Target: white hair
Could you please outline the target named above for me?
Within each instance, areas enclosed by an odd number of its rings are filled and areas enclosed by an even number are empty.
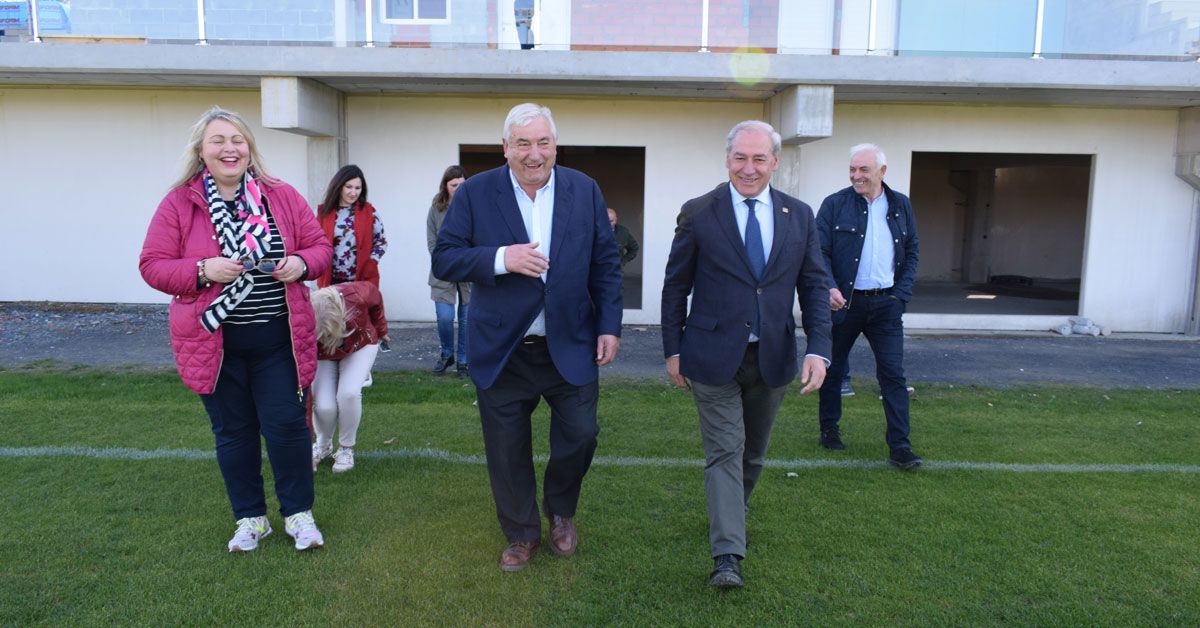
[[[861,152],[871,151],[875,154],[877,166],[882,167],[887,165],[886,155],[880,147],[871,143],[864,143],[853,146],[849,152],[850,159],[852,159]]]
[[[746,130],[752,129],[765,133],[771,138],[772,144],[772,153],[776,156],[780,155],[781,147],[781,136],[771,125],[765,122],[757,120],[747,120],[738,123],[732,128],[727,137],[726,144],[726,154],[729,155],[732,151],[732,146],[738,134]]]
[[[502,140],[507,141],[511,139],[511,132],[513,127],[523,127],[528,125],[536,119],[540,117],[546,120],[553,138],[557,143],[557,131],[551,112],[548,108],[534,103],[524,103],[515,106],[510,110],[505,120],[502,133]]]

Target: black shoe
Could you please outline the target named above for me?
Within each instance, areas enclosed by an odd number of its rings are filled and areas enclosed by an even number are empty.
[[[740,560],[735,554],[723,554],[714,558],[714,569],[710,576],[708,583],[710,587],[725,589],[742,587],[744,583],[741,575]]]
[[[469,377],[469,366],[461,363],[459,363],[456,367],[457,376],[461,379]]]
[[[834,427],[822,431],[820,435],[819,444],[826,449],[838,451],[846,449],[840,437],[840,432],[838,428]]]
[[[851,381],[850,378],[847,378],[842,381],[840,389],[840,395],[843,397],[850,397],[855,396],[855,392],[851,385]]]
[[[453,355],[448,357],[440,357],[432,371],[432,372],[439,375],[445,373],[448,367],[452,366],[455,362]]]
[[[893,450],[890,455],[888,461],[889,464],[902,470],[910,470],[921,466],[923,462],[922,458],[915,454],[910,448]]]

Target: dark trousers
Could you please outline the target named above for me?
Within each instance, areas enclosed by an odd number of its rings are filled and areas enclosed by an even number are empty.
[[[750,343],[732,382],[718,386],[690,382],[699,417],[701,434],[705,452],[705,485],[710,524],[710,544],[713,558],[726,553],[745,558],[746,553],[745,520],[749,499],[763,468],[774,420],[788,386],[771,388],[764,383],[758,363],[758,343]]]
[[[832,358],[829,372],[819,392],[819,415],[821,431],[837,427],[842,414],[841,382],[848,372],[848,356],[851,348],[860,334],[865,335],[871,347],[876,363],[876,376],[880,387],[887,427],[886,442],[891,450],[910,448],[909,435],[909,400],[903,368],[903,326],[901,317],[907,307],[901,300],[886,294],[870,296],[855,294],[843,320],[832,327]]]
[[[551,408],[550,457],[543,482],[543,507],[547,513],[569,518],[575,515],[583,478],[589,468],[596,448],[599,429],[597,421],[598,381],[577,387],[564,380],[554,365],[546,345],[542,342],[535,344],[519,344],[491,388],[477,391],[489,476],[499,522],[504,535],[511,542],[530,541],[541,537],[541,520],[536,500],[536,480],[532,456],[531,415],[543,397]]]
[[[309,430],[306,421],[305,401],[298,393],[297,372],[291,345],[291,337],[287,316],[281,316],[267,323],[250,325],[223,325],[224,357],[214,393],[200,396],[209,415],[215,439],[217,460],[236,519],[265,515],[266,509],[262,472],[261,437],[265,439],[282,515],[287,516],[311,509],[314,497]]]

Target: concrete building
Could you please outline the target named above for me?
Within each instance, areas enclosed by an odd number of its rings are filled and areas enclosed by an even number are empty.
[[[846,185],[847,148],[866,140],[888,151],[887,183],[914,198],[922,242],[919,282],[906,322],[911,328],[1048,329],[1079,314],[1115,331],[1199,334],[1200,196],[1200,0],[972,0],[223,0],[41,0],[35,21],[28,2],[0,2],[0,208],[9,236],[0,251],[0,301],[166,302],[137,275],[136,258],[151,212],[177,173],[188,125],[215,103],[251,119],[269,169],[316,201],[339,164],[362,165],[391,242],[380,271],[390,319],[432,321],[423,220],[443,168],[462,162],[472,173],[502,162],[498,141],[505,112],[518,101],[535,100],[553,108],[559,128],[560,162],[591,173],[642,245],[640,257],[626,267],[627,323],[657,324],[662,277],[679,205],[727,178],[722,161],[724,133],[740,119],[767,118],[783,133],[786,145],[776,185],[816,207],[826,195]]]

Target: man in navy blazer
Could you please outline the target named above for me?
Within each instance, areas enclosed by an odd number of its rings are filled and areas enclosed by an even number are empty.
[[[532,456],[530,416],[543,397],[551,408],[550,457],[544,480],[542,506],[550,522],[549,544],[554,554],[573,555],[578,542],[574,521],[581,485],[595,452],[597,432],[598,367],[610,363],[618,351],[623,309],[619,258],[605,203],[596,182],[581,172],[555,165],[557,135],[550,109],[529,103],[515,106],[506,117],[502,138],[507,165],[471,177],[457,189],[432,254],[432,271],[439,280],[474,283],[468,324],[470,375],[476,386],[491,485],[500,526],[509,543],[501,555],[500,569],[513,572],[525,568],[541,543],[541,526]]]
[[[772,425],[787,387],[800,370],[804,395],[821,387],[831,350],[828,276],[810,206],[769,186],[771,176],[778,169],[781,138],[769,124],[748,120],[733,127],[727,138],[725,155],[730,181],[682,206],[666,270],[662,296],[662,331],[668,376],[678,387],[691,388],[698,410],[706,458],[705,481],[714,567],[708,585],[724,589],[743,585],[740,564],[746,553],[745,515],[750,495],[763,468]],[[793,306],[799,296],[808,346],[802,367],[798,366]]]

